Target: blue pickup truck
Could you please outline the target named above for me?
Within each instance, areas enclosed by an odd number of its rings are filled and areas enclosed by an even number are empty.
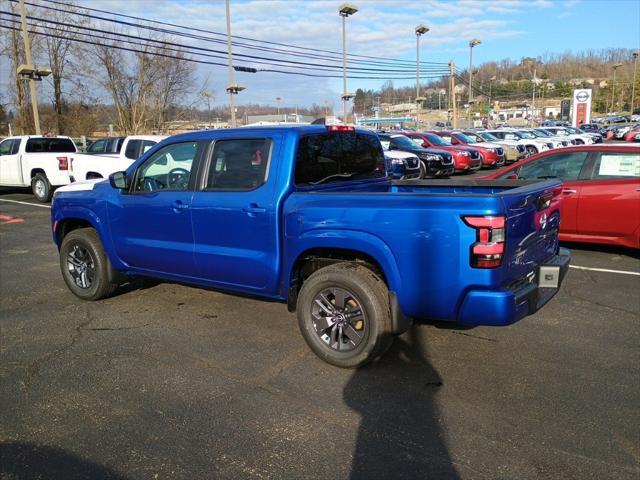
[[[383,354],[396,336],[409,328],[413,319],[438,319],[470,325],[508,325],[536,311],[556,293],[569,266],[569,252],[558,247],[560,184],[557,180],[393,180],[386,175],[382,148],[375,133],[346,126],[259,127],[189,133],[168,138],[139,158],[126,172],[116,172],[107,179],[74,184],[56,190],[52,207],[53,237],[59,249],[62,275],[69,289],[81,299],[96,300],[109,296],[130,276],[145,276],[285,302],[297,315],[300,331],[311,349],[326,362],[342,367],[357,367]]]

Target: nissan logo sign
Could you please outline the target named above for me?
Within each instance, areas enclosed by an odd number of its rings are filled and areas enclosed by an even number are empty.
[[[589,97],[589,93],[585,91],[580,91],[575,95],[576,100],[583,103],[588,101]]]

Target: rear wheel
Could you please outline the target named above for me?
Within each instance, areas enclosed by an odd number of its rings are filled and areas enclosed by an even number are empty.
[[[105,254],[97,232],[92,228],[82,228],[73,231],[64,237],[60,249],[60,265],[63,278],[68,287],[75,295],[84,300],[98,300],[109,296],[117,289],[117,284],[109,282],[109,276],[108,259]]]
[[[41,173],[37,173],[32,179],[31,183],[32,191],[37,200],[44,203],[50,201],[53,193],[53,190],[46,176]]]
[[[538,149],[535,147],[531,145],[530,145],[526,147],[526,149],[529,155],[534,155],[538,153]]]
[[[370,268],[354,263],[346,262],[325,267],[316,271],[303,283],[297,302],[297,315],[300,330],[304,339],[316,355],[330,364],[344,368],[356,368],[376,359],[388,349],[393,340],[388,290],[384,282]]]
[[[585,142],[580,139],[576,139],[575,142],[576,145],[583,145],[584,143]]]

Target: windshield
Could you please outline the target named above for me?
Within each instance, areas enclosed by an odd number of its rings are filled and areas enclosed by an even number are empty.
[[[465,136],[475,143],[481,143],[485,142],[485,139],[479,135],[475,133],[471,132],[465,132]]]
[[[456,133],[455,136],[457,138],[463,143],[473,144],[474,143],[479,143],[477,140],[466,135],[461,133]]]
[[[553,135],[549,132],[549,131],[541,129],[536,129],[535,131],[543,137],[549,137]]]
[[[522,138],[531,139],[533,139],[538,138],[534,134],[528,131],[521,131],[519,132]]]
[[[554,135],[561,136],[568,136],[569,134],[566,130],[562,129],[553,129],[555,130],[551,130],[551,131]]]
[[[426,134],[425,136],[430,143],[437,146],[450,146],[451,144],[441,137],[437,135],[433,134]]]
[[[399,136],[395,136],[391,137],[392,141],[397,145],[403,148],[411,149],[415,149],[417,146],[414,142],[407,137],[402,135],[397,135]]]
[[[576,134],[582,134],[583,132],[577,129],[578,128],[570,127],[565,127],[565,131],[566,130],[571,133]]]
[[[478,135],[486,141],[492,142],[496,142],[500,140],[495,136],[488,132],[480,132]]]

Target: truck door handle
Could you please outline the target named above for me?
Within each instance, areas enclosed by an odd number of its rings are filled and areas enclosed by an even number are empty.
[[[176,213],[180,213],[188,209],[189,205],[184,203],[180,200],[176,200],[173,205],[173,209]]]
[[[572,189],[564,189],[563,188],[562,193],[566,195],[575,194],[577,193],[577,191]]]
[[[251,216],[255,214],[262,213],[266,212],[266,208],[259,207],[258,204],[252,203],[248,206],[243,208],[242,211],[249,214]]]

